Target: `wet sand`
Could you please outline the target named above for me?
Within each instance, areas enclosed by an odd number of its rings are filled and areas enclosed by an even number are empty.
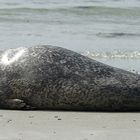
[[[74,112],[52,111],[14,111],[0,110],[0,140],[28,140],[32,139],[37,140],[94,140],[125,140],[123,139],[132,140],[139,140],[140,138],[140,113],[107,113],[85,112]]]

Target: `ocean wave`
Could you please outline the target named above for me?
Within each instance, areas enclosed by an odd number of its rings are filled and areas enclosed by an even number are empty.
[[[45,12],[49,10],[50,10],[52,9],[44,8],[31,8],[25,7],[21,7],[19,8],[0,8],[0,12],[5,12],[3,11],[8,12],[41,12],[45,11]]]
[[[82,53],[81,54],[90,58],[94,58],[92,59],[96,58],[100,58],[113,59],[140,59],[140,51],[119,51],[105,52],[94,52],[86,51]]]
[[[119,32],[116,32],[112,33],[97,33],[96,35],[97,37],[108,38],[113,38],[126,37],[140,37],[140,34],[138,33],[129,33]]]
[[[6,8],[0,8],[0,14],[4,13],[3,12],[7,13],[16,12],[33,12],[31,13],[36,12],[62,12],[66,13],[64,12],[71,13],[81,15],[86,15],[84,14],[93,15],[109,15],[122,16],[126,15],[130,17],[131,16],[139,16],[140,14],[140,9],[138,8],[118,8],[114,7],[98,6],[57,6],[51,7],[52,6],[48,7],[22,7]]]
[[[73,11],[76,12],[81,11],[79,12],[84,12],[88,14],[92,14],[96,15],[94,14],[101,15],[107,15],[122,16],[130,16],[128,17],[135,16],[139,16],[140,14],[140,8],[130,8],[126,7],[128,8],[122,7],[116,7],[100,6],[95,6],[91,5],[93,6],[78,6],[72,7]]]

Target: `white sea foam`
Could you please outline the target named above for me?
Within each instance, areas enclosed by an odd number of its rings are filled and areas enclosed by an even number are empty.
[[[106,58],[113,59],[117,58],[124,59],[140,59],[140,51],[119,51],[105,52],[94,52],[86,51],[81,54],[89,57],[92,58]]]

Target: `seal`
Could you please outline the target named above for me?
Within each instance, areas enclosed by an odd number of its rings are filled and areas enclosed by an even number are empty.
[[[23,48],[11,49],[4,51],[3,50],[0,54],[0,109],[17,109],[52,110],[80,110],[97,111],[140,111],[140,76],[136,74],[120,69],[106,65],[97,61],[91,59],[75,52],[59,47],[52,46],[48,45],[43,45],[41,46],[36,46],[28,48]]]

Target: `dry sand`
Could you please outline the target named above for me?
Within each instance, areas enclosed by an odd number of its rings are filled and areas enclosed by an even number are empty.
[[[51,111],[14,111],[0,110],[0,140],[140,140],[140,113],[106,113],[86,112],[73,112]]]

